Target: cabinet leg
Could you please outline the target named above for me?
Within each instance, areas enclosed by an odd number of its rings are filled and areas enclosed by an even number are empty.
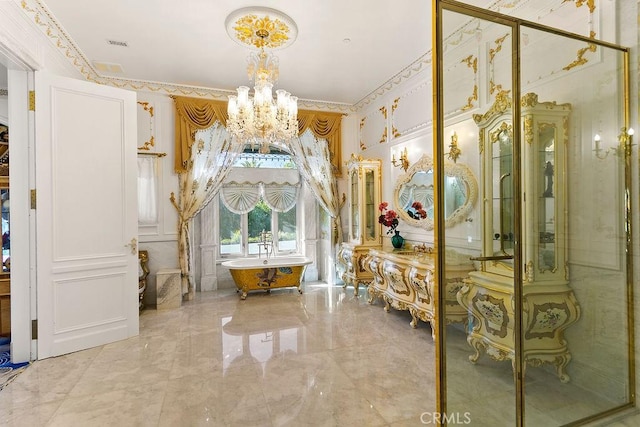
[[[570,380],[570,376],[566,372],[566,367],[571,360],[571,356],[568,352],[565,355],[557,356],[555,360],[556,372],[559,378],[562,383],[568,383]]]
[[[473,339],[472,337],[468,337],[468,342],[473,349],[475,350],[475,354],[469,355],[469,361],[474,364],[476,363],[480,356],[483,347],[481,342]]]

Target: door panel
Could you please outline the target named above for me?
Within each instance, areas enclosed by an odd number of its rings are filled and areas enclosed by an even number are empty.
[[[36,77],[36,150],[38,303],[38,359],[46,358],[127,338],[138,334],[137,265],[137,250],[130,245],[132,239],[137,239],[136,94],[132,92],[37,72]]]

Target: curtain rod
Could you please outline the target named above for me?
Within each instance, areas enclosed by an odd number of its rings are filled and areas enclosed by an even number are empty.
[[[137,155],[148,155],[160,157],[163,157],[167,155],[167,153],[161,152],[152,152],[138,151]]]

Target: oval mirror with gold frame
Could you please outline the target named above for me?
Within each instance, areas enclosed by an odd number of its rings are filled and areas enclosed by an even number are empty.
[[[409,168],[406,173],[398,178],[394,192],[394,204],[400,218],[408,224],[431,231],[434,227],[433,178],[433,162],[429,156],[424,155]],[[445,197],[445,227],[449,227],[463,221],[472,210],[477,198],[478,188],[476,179],[472,171],[465,164],[447,163],[445,167]]]

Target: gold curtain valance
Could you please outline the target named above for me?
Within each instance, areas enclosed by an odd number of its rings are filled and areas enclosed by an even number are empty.
[[[175,106],[176,113],[175,118],[175,162],[174,166],[177,173],[185,172],[187,163],[191,156],[190,148],[194,141],[195,134],[197,130],[206,129],[212,126],[216,121],[220,121],[226,128],[227,114],[227,101],[220,101],[196,98],[172,96]]]
[[[298,110],[298,120],[299,134],[303,133],[309,128],[317,138],[327,139],[330,156],[330,162],[334,169],[334,174],[341,177],[341,166],[342,162],[341,157],[342,150],[341,145],[341,121],[343,114],[339,113],[324,112],[307,110]]]
[[[176,113],[175,120],[175,171],[179,173],[184,172],[191,154],[190,149],[194,141],[194,137],[197,130],[209,128],[218,120],[226,127],[227,116],[227,101],[221,101],[188,97],[172,96],[175,106]],[[342,113],[325,112],[306,110],[298,110],[298,126],[300,135],[309,128],[317,138],[327,139],[331,160],[336,176],[341,176],[341,125]]]

